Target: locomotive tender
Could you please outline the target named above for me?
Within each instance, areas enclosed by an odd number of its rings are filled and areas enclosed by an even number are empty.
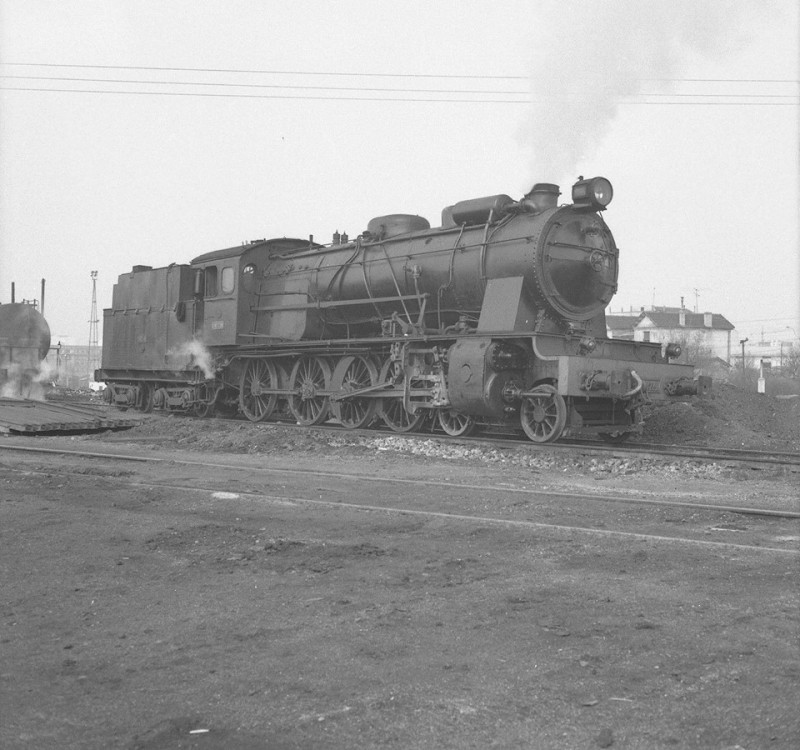
[[[395,432],[413,431],[430,416],[449,435],[465,435],[477,425],[519,426],[532,441],[545,443],[582,432],[620,440],[641,429],[643,404],[677,395],[708,392],[710,379],[694,379],[692,366],[669,362],[680,355],[679,346],[608,339],[604,312],[617,289],[618,249],[602,214],[614,194],[609,180],[580,178],[572,188],[572,204],[558,205],[559,187],[540,182],[519,202],[504,194],[463,201],[445,208],[438,229],[419,216],[396,214],[374,218],[354,241],[336,232],[330,245],[289,238],[266,239],[201,255],[188,263],[159,268],[135,266],[114,285],[112,307],[104,311],[103,361],[94,378],[107,383],[109,397],[116,406],[190,412],[202,417],[218,410],[260,421],[275,415],[282,404],[299,424],[314,425],[333,417],[347,428],[365,427],[379,418]]]

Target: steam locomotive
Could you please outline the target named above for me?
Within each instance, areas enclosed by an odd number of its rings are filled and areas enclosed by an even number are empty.
[[[355,240],[336,232],[330,245],[289,238],[265,239],[200,255],[189,263],[163,267],[135,266],[114,285],[112,307],[104,311],[102,368],[94,373],[115,405],[147,412],[155,408],[206,416],[215,411],[240,414],[255,422],[285,413],[302,425],[316,425],[332,418],[348,429],[366,427],[378,419],[397,432],[414,431],[430,420],[448,435],[466,435],[480,425],[519,428],[533,441],[543,443],[582,433],[620,440],[642,428],[642,405],[681,394],[708,392],[710,380],[694,379],[692,366],[669,362],[680,355],[679,346],[609,339],[604,312],[617,289],[618,249],[602,214],[614,194],[608,179],[579,179],[572,187],[572,204],[558,205],[559,186],[540,182],[518,201],[505,194],[461,201],[443,209],[440,228],[417,215],[395,214],[374,218]]]

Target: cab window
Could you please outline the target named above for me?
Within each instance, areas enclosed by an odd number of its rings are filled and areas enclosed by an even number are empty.
[[[205,297],[215,297],[218,293],[218,284],[217,277],[218,275],[217,268],[213,266],[208,266],[205,270]]]
[[[222,294],[231,294],[234,290],[234,268],[230,266],[223,267],[221,275],[221,288]]]

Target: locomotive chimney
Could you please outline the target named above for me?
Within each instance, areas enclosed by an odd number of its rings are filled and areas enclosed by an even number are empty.
[[[561,193],[558,185],[550,183],[536,183],[525,197],[526,202],[532,206],[534,212],[539,213],[545,210],[557,207],[557,198]]]
[[[11,303],[14,304],[15,302],[15,282],[11,282]]]
[[[41,279],[41,284],[40,309],[40,314],[44,315],[45,309],[45,279]]]

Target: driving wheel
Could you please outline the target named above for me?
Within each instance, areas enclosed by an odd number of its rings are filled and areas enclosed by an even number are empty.
[[[320,424],[327,419],[329,411],[329,396],[319,393],[329,391],[331,380],[331,370],[329,364],[324,358],[306,355],[300,358],[293,367],[290,379],[290,388],[293,392],[289,399],[289,408],[299,424],[306,426]]]

